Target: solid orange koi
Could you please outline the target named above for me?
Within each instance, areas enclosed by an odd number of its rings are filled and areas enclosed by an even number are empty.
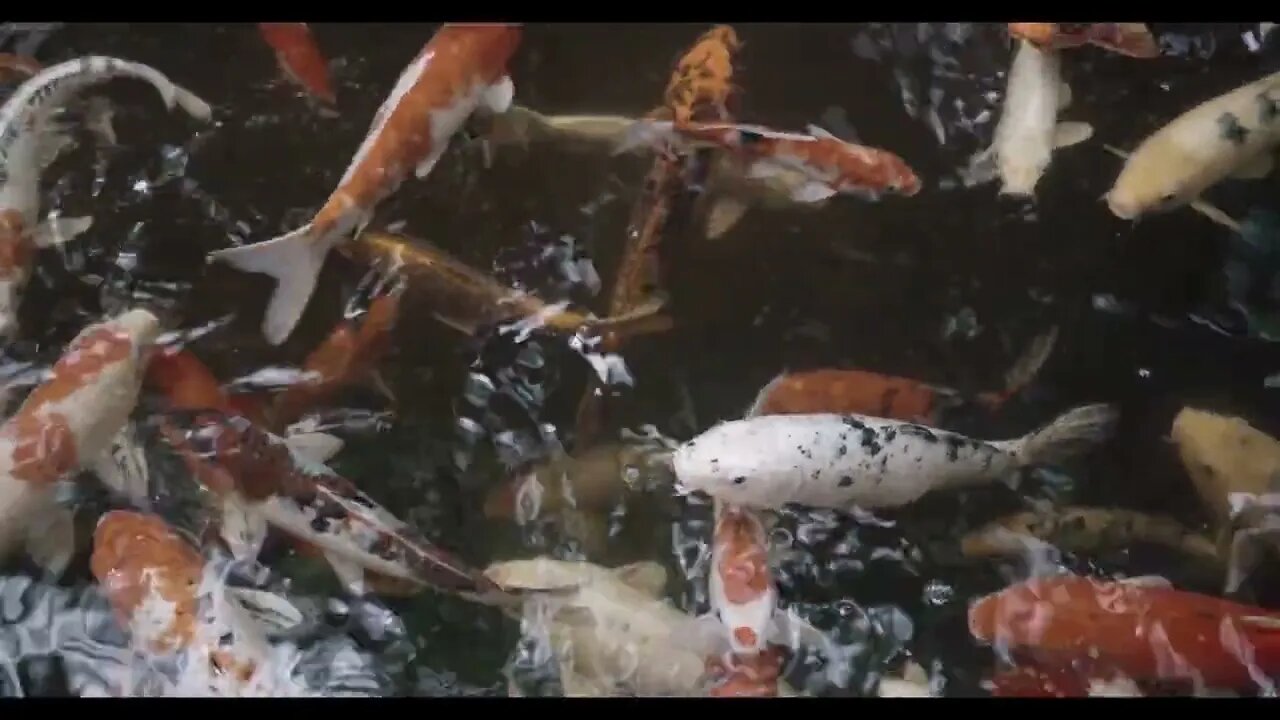
[[[940,411],[965,402],[972,402],[994,413],[1030,383],[1048,358],[1056,341],[1058,331],[1054,328],[1037,337],[1006,374],[1005,390],[982,393],[966,399],[958,391],[910,379],[861,370],[822,369],[781,374],[761,389],[750,413],[759,415],[833,413],[858,414],[930,424],[936,424]]]
[[[411,174],[422,180],[430,173],[446,149],[451,138],[476,110],[501,113],[511,105],[514,91],[506,66],[520,43],[521,29],[515,25],[445,25],[436,33],[404,71],[379,110],[368,133],[333,193],[309,223],[298,229],[269,241],[214,252],[209,258],[224,261],[241,271],[270,274],[278,282],[264,316],[263,331],[268,342],[278,345],[290,335],[308,303],[329,250],[351,238],[371,220],[376,205],[393,194]]]
[[[1073,659],[1088,660],[1138,681],[1185,681],[1236,689],[1265,684],[1280,668],[1280,613],[1205,595],[1182,591],[1146,580],[1107,581],[1073,575],[1029,579],[972,603],[969,610],[969,630],[976,639],[1004,647],[1038,662],[1060,665]]]
[[[327,63],[306,23],[258,23],[258,29],[263,39],[275,52],[278,64],[286,76],[313,96],[329,106],[336,106],[336,96],[332,88]]]
[[[1008,23],[1008,31],[1012,37],[1025,40],[1042,49],[1057,50],[1080,47],[1089,43],[1126,56],[1147,59],[1160,56],[1160,48],[1146,23]]]

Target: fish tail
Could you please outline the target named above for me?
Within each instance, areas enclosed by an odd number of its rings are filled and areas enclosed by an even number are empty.
[[[1087,451],[1108,439],[1114,431],[1118,418],[1118,410],[1111,404],[1092,404],[1075,408],[1064,413],[1047,425],[1019,439],[1003,444],[1006,450],[1015,455],[1021,465],[1053,464]]]
[[[625,132],[613,151],[614,156],[624,154],[643,146],[652,146],[661,147],[666,145],[673,137],[674,124],[669,121],[660,121],[649,119],[641,119],[632,124]]]
[[[290,335],[300,319],[315,288],[321,268],[334,239],[316,233],[314,225],[309,223],[298,229],[265,242],[217,251],[209,256],[210,261],[222,261],[241,271],[271,275],[277,283],[265,313],[262,328],[264,336],[272,345],[279,345]]]
[[[1130,57],[1146,59],[1158,57],[1161,53],[1157,41],[1145,23],[1094,23],[1085,34],[1089,43]]]
[[[1006,373],[1004,389],[999,392],[981,394],[977,401],[992,410],[997,409],[1011,398],[1028,386],[1034,379],[1052,353],[1058,336],[1058,326],[1053,326],[1047,331],[1037,336]]]

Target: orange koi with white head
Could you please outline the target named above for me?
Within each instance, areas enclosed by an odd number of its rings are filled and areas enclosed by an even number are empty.
[[[307,225],[267,242],[221,250],[209,256],[245,272],[266,273],[278,281],[264,318],[263,331],[267,341],[278,345],[288,337],[299,320],[311,296],[328,251],[368,224],[377,204],[394,193],[411,174],[422,180],[431,172],[453,136],[476,110],[501,113],[510,106],[514,91],[506,68],[520,41],[521,29],[515,25],[444,25],[404,71],[376,115],[369,132],[331,196]]]
[[[108,450],[136,404],[147,357],[161,329],[158,319],[146,310],[137,309],[84,329],[70,344],[52,370],[50,377],[30,394],[15,414],[0,427],[0,552],[6,551],[23,538],[38,561],[57,572],[70,560],[73,542],[70,513],[54,508],[53,484],[89,467]]]
[[[709,585],[712,611],[718,615],[721,623],[728,632],[730,648],[736,656],[755,655],[765,650],[774,632],[774,623],[778,597],[768,562],[768,540],[763,522],[752,510],[716,502],[716,518]]]
[[[809,125],[807,134],[781,132],[758,126],[722,123],[677,123],[645,119],[636,122],[614,152],[623,153],[643,145],[654,145],[661,150],[669,147],[688,150],[703,147],[719,148],[733,152],[747,166],[746,175],[755,178],[764,178],[787,172],[803,172],[810,181],[794,189],[792,200],[799,202],[821,203],[835,194],[849,194],[875,198],[885,192],[914,196],[921,188],[920,179],[901,157],[884,150],[846,142],[817,126]]]

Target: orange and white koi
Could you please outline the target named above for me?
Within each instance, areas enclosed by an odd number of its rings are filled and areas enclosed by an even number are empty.
[[[615,150],[615,155],[642,146],[656,146],[660,151],[670,147],[688,149],[709,147],[732,151],[745,164],[747,177],[764,178],[789,171],[805,173],[810,181],[795,188],[793,199],[799,202],[820,203],[838,193],[858,195],[875,199],[885,192],[914,196],[921,188],[921,181],[902,158],[888,151],[846,142],[815,125],[808,125],[807,134],[781,132],[760,126],[720,123],[683,123],[645,119],[636,122]]]
[[[730,697],[779,697],[780,693],[780,682],[784,661],[784,653],[782,648],[775,646],[751,655],[731,654],[728,658],[714,657],[708,660],[707,668],[712,681],[707,693],[709,697],[725,698]]]
[[[828,413],[852,413],[931,424],[939,421],[941,412],[950,407],[970,401],[992,412],[996,411],[1031,382],[1050,355],[1057,336],[1058,329],[1054,328],[1036,338],[1005,376],[1005,388],[1000,391],[981,393],[970,399],[964,398],[958,391],[910,379],[856,369],[846,370],[825,369],[781,374],[768,383],[759,393],[748,414],[757,415]]]
[[[258,23],[259,34],[275,53],[280,68],[287,77],[315,98],[330,107],[336,105],[336,96],[332,87],[327,63],[306,23]]]
[[[1009,650],[1016,657],[1023,656],[1054,666],[1078,658],[1100,667],[1115,670],[1136,681],[1178,681],[1223,688],[1275,687],[1269,677],[1280,671],[1280,612],[1175,589],[1159,578],[1133,578],[1122,581],[1104,581],[1074,574],[1030,579],[973,602],[969,610],[969,629],[974,638]]]
[[[58,245],[86,231],[92,223],[91,217],[53,218],[39,224],[41,174],[73,141],[66,124],[55,115],[85,89],[122,76],[143,81],[155,88],[168,108],[178,107],[197,120],[208,120],[212,113],[209,105],[150,66],[110,57],[90,56],[64,62],[42,70],[20,85],[0,109],[0,337],[10,337],[16,330],[16,314],[21,292],[29,279],[36,252],[40,248]],[[113,137],[108,118],[100,114],[92,122],[104,136]]]
[[[1146,23],[1008,23],[1008,31],[1011,37],[1030,42],[1041,50],[1059,50],[1079,47],[1090,44],[1127,56],[1146,59],[1160,56],[1160,48]]]
[[[57,573],[64,569],[73,552],[74,542],[70,512],[54,507],[53,484],[89,467],[109,448],[134,408],[143,378],[144,365],[161,328],[158,319],[147,310],[135,309],[85,329],[73,339],[45,382],[31,392],[17,412],[0,427],[0,553],[6,553],[22,541],[38,562]]]
[[[42,70],[43,66],[33,58],[9,53],[0,53],[0,79],[8,80],[11,76],[26,80],[38,73]]]
[[[485,604],[505,605],[513,601],[491,582],[457,558],[433,544],[318,460],[333,450],[328,446],[298,445],[296,436],[285,440],[257,427],[245,418],[212,411],[191,413],[179,430],[177,414],[171,414],[163,432],[170,444],[178,449],[194,476],[218,499],[222,515],[221,534],[235,558],[255,558],[270,528],[275,528],[320,550],[343,584],[357,594],[365,593],[365,571],[421,587],[434,587]]]
[[[267,592],[228,587],[219,563],[209,561],[158,517],[130,511],[113,511],[102,516],[95,530],[91,569],[122,624],[129,629],[136,651],[145,659],[174,661],[176,667],[160,692],[188,696],[301,696],[316,695],[292,676],[298,652],[286,644],[273,648],[265,632],[282,619],[285,627],[301,622],[303,616],[286,600]]]
[[[1148,213],[1167,211],[1196,201],[1205,190],[1228,178],[1257,179],[1270,173],[1274,165],[1273,152],[1280,143],[1280,72],[1276,72],[1195,106],[1149,136],[1132,152],[1105,199],[1112,213],[1118,218],[1131,220]]]
[[[1060,56],[1054,51],[1040,49],[1020,39],[1009,75],[1004,98],[992,145],[974,156],[962,177],[967,186],[982,184],[998,177],[1002,183],[1000,194],[1029,197],[1050,164],[1054,150],[1083,142],[1092,136],[1093,128],[1085,122],[1058,122],[1058,115],[1071,104],[1071,89],[1062,78]]]
[[[778,595],[769,566],[767,534],[762,520],[751,510],[718,502],[714,504],[716,518],[712,544],[709,583],[712,612],[727,631],[731,652],[738,657],[755,655],[765,650],[776,635],[775,624]]]
[[[377,204],[394,193],[411,174],[422,180],[430,173],[446,149],[451,138],[477,109],[499,114],[511,105],[514,89],[506,68],[520,41],[521,29],[515,25],[444,25],[403,72],[376,115],[369,132],[334,191],[309,224],[270,241],[218,251],[209,256],[243,271],[272,275],[277,283],[264,317],[263,332],[269,343],[280,345],[292,332],[310,299],[328,251],[357,233],[370,221]]]

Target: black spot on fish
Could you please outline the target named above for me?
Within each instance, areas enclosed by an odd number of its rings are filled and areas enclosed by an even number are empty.
[[[1269,123],[1275,120],[1280,110],[1276,99],[1271,97],[1267,93],[1262,93],[1257,98],[1259,105],[1259,119],[1261,123]]]
[[[953,463],[959,459],[959,452],[961,448],[965,443],[964,438],[954,435],[948,435],[944,437],[947,448],[947,460]]]
[[[892,443],[896,437],[899,432],[895,429],[891,427],[887,428],[883,432],[883,442],[887,444]]]
[[[1225,112],[1216,120],[1220,130],[1220,137],[1237,145],[1242,144],[1246,141],[1248,134],[1248,129],[1241,125],[1238,117],[1232,113]]]
[[[233,643],[234,637],[232,633],[228,632],[220,636],[218,640],[218,644],[222,646],[227,646]]]
[[[814,470],[810,475],[811,480],[815,481],[819,479],[821,472],[820,470]]]
[[[853,485],[854,480],[851,476],[845,475],[840,478],[838,482],[838,487],[849,487]]]
[[[311,529],[317,532],[325,532],[328,525],[328,518],[321,515],[316,515],[310,522]]]
[[[747,478],[744,476],[735,476],[732,481],[735,485],[742,485],[746,483]]]
[[[887,464],[889,460],[889,456],[887,454],[882,457],[880,464],[881,473],[884,473],[887,469]]]
[[[904,424],[898,429],[902,434],[907,435],[921,439],[927,442],[937,442],[938,438],[931,428],[914,424]]]
[[[356,494],[348,498],[353,502],[367,508],[371,508],[375,507],[375,503],[370,499],[360,494]]]
[[[837,458],[844,457],[847,453],[847,444],[842,444],[838,449],[836,455]]]
[[[749,147],[757,144],[764,140],[764,135],[758,132],[746,129],[739,129],[739,144],[744,147]]]

